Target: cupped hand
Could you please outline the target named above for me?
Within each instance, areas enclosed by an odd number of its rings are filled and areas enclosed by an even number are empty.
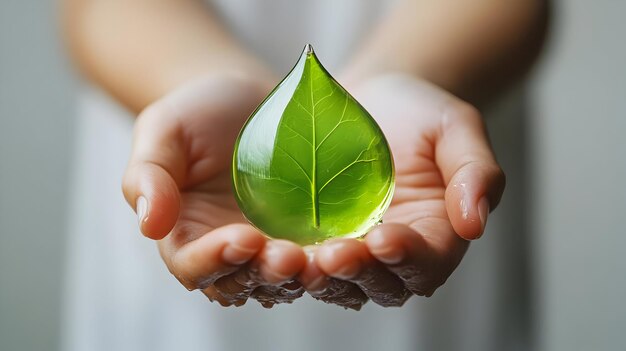
[[[269,240],[257,230],[247,223],[237,206],[231,190],[230,169],[233,146],[238,132],[248,116],[270,90],[266,84],[232,74],[223,74],[208,77],[187,84],[149,106],[140,115],[135,125],[132,153],[124,178],[123,187],[125,198],[138,214],[140,229],[145,236],[157,240],[161,255],[171,273],[189,290],[201,289],[208,298],[224,305],[242,305],[251,296],[269,308],[275,303],[290,302],[303,294],[302,286],[293,278],[305,265],[306,259],[302,248],[292,242],[281,240]]]
[[[438,88],[428,83],[404,76],[391,75],[380,77],[350,88],[355,97],[375,118],[385,133],[393,153],[396,171],[396,188],[392,202],[384,217],[384,222],[367,234],[364,240],[348,239],[335,239],[314,247],[308,247],[308,262],[299,279],[310,294],[323,301],[358,310],[369,299],[382,306],[401,306],[412,294],[429,296],[443,284],[460,262],[471,240],[479,238],[483,233],[489,212],[496,207],[504,189],[505,177],[492,152],[481,116],[475,108]]]

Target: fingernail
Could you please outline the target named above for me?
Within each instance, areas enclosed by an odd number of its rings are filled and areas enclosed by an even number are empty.
[[[136,203],[136,207],[138,219],[138,223],[141,229],[142,224],[145,220],[145,217],[147,213],[147,209],[148,205],[147,200],[143,195],[137,198]]]
[[[242,246],[234,243],[230,243],[223,249],[222,256],[225,262],[235,265],[239,265],[244,263],[250,260],[257,252],[259,248],[251,248]]]
[[[348,280],[353,278],[359,273],[361,265],[357,262],[349,262],[339,269],[336,273],[332,274],[331,275],[336,278],[344,280]]]
[[[281,285],[281,288],[285,289],[286,291],[293,292],[298,291],[303,288],[302,287],[302,286],[298,281],[294,280]]]
[[[308,287],[307,291],[312,294],[320,294],[324,292],[328,287],[328,277],[323,275],[322,275],[313,280],[309,285],[308,283]]]
[[[396,264],[402,261],[404,257],[404,253],[401,249],[394,247],[388,247],[386,248],[372,251],[372,254],[381,262],[389,265]]]
[[[482,197],[478,202],[478,211],[481,223],[481,233],[479,237],[483,235],[486,226],[487,220],[487,218],[489,214],[489,203],[486,197]]]
[[[460,202],[460,206],[462,217],[465,221],[466,220],[469,218],[469,202],[467,198],[467,195],[464,195],[466,196],[462,198]]]
[[[396,264],[403,260],[404,256],[404,251],[400,248],[393,246],[387,245],[384,237],[382,231],[374,231],[369,234],[368,243],[370,246],[371,253],[376,257],[376,259],[385,264]]]
[[[277,266],[276,262],[273,264],[269,263],[274,260],[278,260],[280,261],[286,248],[291,247],[291,244],[277,240],[273,240],[268,242],[265,248],[264,253],[264,258],[266,262],[263,266],[267,267],[272,266]],[[292,275],[286,275],[280,272],[273,270],[263,269],[262,275],[268,283],[273,284],[281,283],[286,281],[292,278]]]
[[[339,268],[333,273],[328,272],[330,276],[340,279],[344,280],[348,280],[355,277],[359,273],[361,266],[358,260],[349,261]],[[327,261],[332,259],[334,257],[341,255],[341,252],[344,251],[348,244],[345,240],[337,240],[326,243],[320,253],[323,260]]]

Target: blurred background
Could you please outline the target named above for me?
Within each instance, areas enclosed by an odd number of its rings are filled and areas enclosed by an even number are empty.
[[[626,275],[623,261],[626,239],[623,221],[626,215],[626,44],[625,1],[611,0],[593,1],[563,0],[556,2],[551,38],[547,49],[531,80],[530,148],[527,153],[532,168],[527,177],[533,189],[528,195],[532,205],[531,227],[533,258],[532,263],[536,346],[538,350],[625,350],[626,312]],[[65,57],[59,40],[55,5],[53,1],[0,0],[0,350],[57,350],[59,346],[66,221],[75,120],[75,94],[80,86]]]

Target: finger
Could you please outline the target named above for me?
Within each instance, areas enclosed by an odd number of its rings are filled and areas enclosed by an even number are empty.
[[[181,242],[177,240],[181,237],[187,237],[183,230],[194,230],[182,228],[174,230],[171,235],[158,243],[163,258],[171,273],[186,287],[190,290],[207,287],[223,276],[232,273],[245,264],[264,248],[267,239],[256,229],[249,225],[241,224],[230,224],[216,229],[189,242]]]
[[[377,227],[366,236],[365,243],[373,256],[378,260],[386,264],[388,269],[399,277],[407,288],[413,293],[422,296],[431,296],[437,288],[443,284],[460,262],[468,246],[468,242],[458,237],[450,227],[447,231],[435,232],[428,236],[422,235],[415,230],[403,224],[384,224]],[[445,221],[441,223],[432,223],[433,228],[444,225]],[[428,224],[417,224],[423,227]]]
[[[257,300],[266,308],[271,308],[274,304],[285,303],[289,303],[301,296],[304,292],[299,283],[294,282],[294,277],[299,274],[304,267],[306,262],[306,257],[304,252],[300,246],[292,242],[285,240],[271,240],[266,247],[259,255],[255,263],[258,268],[258,275],[256,275],[260,282],[259,287],[254,290],[251,297]]]
[[[234,302],[228,299],[223,296],[211,285],[203,289],[202,292],[211,302],[213,302],[217,301],[221,306],[226,307],[233,306]],[[241,304],[236,305],[239,306],[243,304]]]
[[[489,211],[494,209],[500,200],[505,184],[505,176],[497,162],[489,144],[485,127],[479,112],[469,105],[463,103],[445,111],[440,134],[436,143],[436,161],[442,173],[446,186],[445,200],[449,217],[455,231],[463,238],[470,240],[479,238],[484,231]]]
[[[306,261],[306,256],[302,248],[298,245],[290,241],[284,240],[270,240],[264,248],[259,254],[257,263],[260,277],[262,278],[265,285],[281,285],[291,280],[304,268]]]
[[[360,310],[369,299],[358,286],[350,282],[329,277],[319,268],[315,262],[315,253],[318,247],[316,246],[309,246],[304,248],[307,255],[307,262],[305,267],[300,274],[298,278],[302,285],[311,296],[326,303],[338,305],[347,309]]]
[[[248,298],[252,297],[262,304],[264,307],[269,308],[276,304],[285,303],[291,303],[296,299],[303,295],[304,289],[299,282],[292,280],[280,286],[264,285],[259,284],[256,279],[244,278],[250,274],[248,269],[243,268],[238,271],[230,275],[218,279],[212,287],[213,291],[217,292],[228,303],[237,305],[244,303]]]
[[[138,118],[135,125],[131,157],[124,176],[123,185],[124,196],[131,207],[136,211],[141,232],[146,236],[153,239],[161,239],[171,231],[178,218],[180,207],[180,197],[179,190],[184,180],[186,169],[185,146],[182,137],[181,128],[173,114],[164,102],[152,106],[144,111]]]
[[[260,276],[257,269],[248,265],[242,267],[234,273],[224,276],[216,280],[213,287],[223,296],[227,299],[234,301],[247,300],[255,289],[261,285],[263,280]]]
[[[411,294],[404,286],[402,281],[388,270],[370,254],[367,247],[363,242],[352,239],[338,239],[324,243],[316,252],[316,263],[324,273],[335,278],[349,281],[355,284],[374,302],[384,307],[399,306],[404,304]]]
[[[330,278],[328,286],[323,290],[319,292],[308,292],[314,298],[329,304],[334,304],[344,308],[345,309],[351,309],[357,311],[361,310],[362,306],[366,304],[369,299],[367,295],[355,284],[351,282],[333,278]]]
[[[251,296],[260,303],[263,307],[270,308],[277,304],[291,303],[303,295],[304,289],[298,281],[292,280],[280,286],[267,285],[258,287],[253,291]]]
[[[265,295],[257,295],[274,303],[286,302],[292,294],[294,299],[302,295],[299,286],[291,290],[293,277],[301,271],[305,263],[305,255],[300,246],[285,240],[270,240],[259,253],[248,265],[241,267],[238,271],[223,277],[215,281],[215,288],[224,296],[232,300],[238,300],[247,299],[258,287],[269,286],[279,287],[284,285],[286,290],[276,289],[260,289],[259,292],[266,291],[276,291],[275,301]]]

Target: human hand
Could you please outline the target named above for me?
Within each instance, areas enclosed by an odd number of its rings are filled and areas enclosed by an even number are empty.
[[[285,240],[269,240],[246,221],[237,206],[231,190],[230,169],[233,147],[238,132],[248,116],[271,88],[267,84],[229,74],[211,76],[185,85],[152,104],[143,111],[136,122],[134,133],[132,154],[124,177],[123,188],[126,200],[137,212],[141,231],[145,236],[157,240],[161,255],[171,273],[189,290],[200,289],[211,301],[216,300],[224,306],[244,304],[249,297],[255,298],[267,308],[276,303],[290,302],[304,294],[301,285],[292,278],[305,266],[305,254],[300,246]]]
[[[404,76],[382,76],[351,89],[355,96],[376,119],[387,137],[393,154],[396,168],[396,188],[392,202],[384,217],[384,222],[367,234],[364,240],[346,239],[334,239],[316,247],[308,247],[308,263],[298,278],[311,295],[326,302],[358,310],[369,299],[382,306],[401,306],[412,294],[429,296],[443,284],[460,262],[471,240],[479,238],[483,233],[489,211],[496,207],[504,189],[505,177],[493,155],[480,114],[468,104],[430,84]]]

